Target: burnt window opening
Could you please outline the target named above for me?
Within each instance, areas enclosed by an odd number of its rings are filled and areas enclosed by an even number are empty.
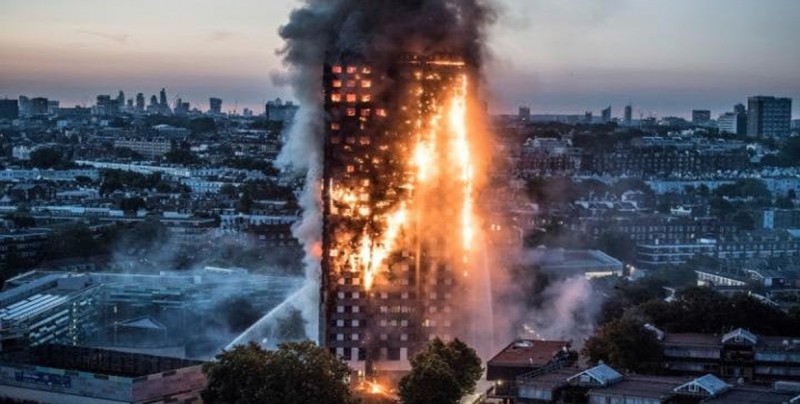
[[[350,74],[355,74],[358,72],[358,68],[355,66],[348,66],[347,69],[347,73]]]
[[[362,102],[364,103],[368,103],[372,101],[372,96],[368,94],[362,96]]]
[[[332,69],[332,73],[341,74],[343,71],[342,66],[333,66]]]
[[[361,87],[364,88],[370,88],[372,87],[372,83],[371,80],[362,80],[361,83]]]
[[[340,80],[333,80],[332,83],[332,87],[335,88],[341,88],[342,86],[342,81]]]
[[[357,96],[356,94],[349,93],[346,97],[347,103],[356,103],[357,101]]]
[[[341,102],[342,98],[341,94],[337,93],[335,93],[331,95],[331,101],[335,103]]]

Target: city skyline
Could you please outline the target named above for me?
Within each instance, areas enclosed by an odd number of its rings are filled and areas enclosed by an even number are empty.
[[[489,70],[490,104],[493,113],[512,113],[518,105],[530,105],[535,113],[578,113],[588,109],[596,111],[613,104],[613,116],[620,116],[628,101],[634,104],[634,115],[688,116],[692,109],[710,109],[714,117],[757,94],[800,98],[800,87],[796,72],[800,70],[800,50],[789,41],[800,31],[793,23],[800,15],[800,4],[783,0],[769,2],[769,7],[752,0],[694,2],[678,1],[668,5],[620,0],[600,4],[584,1],[566,7],[553,0],[536,1],[502,0],[499,22],[492,30],[493,60]],[[53,4],[42,1],[13,1],[9,2],[2,17],[0,52],[5,56],[0,68],[0,97],[43,96],[61,100],[64,107],[79,104],[92,105],[97,94],[114,94],[121,89],[130,96],[142,91],[148,96],[166,87],[172,99],[179,97],[206,111],[209,97],[222,97],[225,110],[250,108],[260,113],[266,100],[277,98],[294,99],[288,87],[281,85],[286,72],[275,50],[282,46],[277,31],[296,2],[284,0],[269,3],[244,0],[223,8],[212,2],[158,4],[149,1],[109,6],[94,0]],[[794,104],[794,117],[799,115],[800,105]],[[709,24],[709,17],[724,23]]]

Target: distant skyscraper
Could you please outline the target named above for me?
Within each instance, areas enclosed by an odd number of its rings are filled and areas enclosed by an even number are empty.
[[[630,125],[632,121],[632,106],[633,105],[629,104],[625,107],[624,112],[624,122],[626,125]]]
[[[221,114],[222,112],[222,107],[223,99],[213,97],[209,99],[209,101],[210,107],[209,112],[215,114]]]
[[[143,94],[144,93],[138,93],[136,97],[136,111],[140,113],[145,111],[145,98]]]
[[[163,114],[168,115],[172,112],[168,103],[167,94],[165,88],[162,88],[160,92],[159,103],[160,112]]]
[[[747,114],[747,110],[745,106],[744,105],[740,103],[740,104],[735,104],[733,112],[737,114]]]
[[[279,97],[276,100],[267,102],[265,112],[266,118],[268,121],[283,122],[291,122],[298,110],[299,106],[290,101],[284,103]]]
[[[149,107],[157,108],[158,104],[158,100],[156,96],[154,95],[152,95],[150,99],[150,102]]]
[[[602,123],[606,123],[611,121],[612,112],[612,108],[613,107],[609,106],[607,108],[602,110]]]
[[[692,110],[692,123],[696,125],[700,125],[707,124],[711,119],[711,111],[707,110]]]
[[[160,92],[159,104],[162,105],[167,105],[167,96],[165,88],[162,88]]]
[[[18,100],[1,99],[0,102],[0,119],[17,119],[19,116],[19,105]]]
[[[98,115],[103,115],[105,116],[118,114],[120,106],[118,102],[118,98],[112,99],[110,95],[98,95],[96,99],[95,113]]]
[[[788,136],[791,132],[791,116],[792,102],[791,98],[779,98],[768,96],[755,96],[748,99],[748,136]]]
[[[526,106],[522,106],[520,107],[519,108],[518,117],[521,122],[530,122],[531,120],[531,111],[530,107]]]
[[[747,132],[747,117],[746,113],[739,113],[735,112],[727,112],[719,116],[717,122],[717,126],[720,132],[741,135],[745,135]]]
[[[48,114],[55,115],[59,114],[60,106],[60,101],[56,100],[48,100]]]
[[[20,116],[27,116],[31,115],[31,104],[30,99],[26,96],[19,96],[18,103]]]
[[[123,91],[121,90],[120,90],[117,96],[116,100],[117,104],[119,107],[123,107],[125,104],[125,96]]]
[[[30,114],[35,116],[38,115],[47,115],[49,108],[49,99],[42,97],[37,97],[30,100]]]
[[[585,113],[584,122],[588,124],[591,124],[593,121],[593,112],[591,111],[586,111]]]

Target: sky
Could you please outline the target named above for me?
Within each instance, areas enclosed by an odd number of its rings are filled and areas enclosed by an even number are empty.
[[[793,97],[794,119],[800,116],[800,0],[498,0],[499,16],[489,41],[492,58],[487,73],[490,109],[495,113],[512,112],[520,105],[530,105],[535,113],[580,113],[612,106],[615,117],[621,115],[624,105],[632,102],[636,116],[689,116],[691,109],[710,109],[715,114],[725,112],[751,95],[775,95]],[[278,31],[292,9],[302,4],[296,0],[147,0],[127,1],[89,0],[2,0],[0,7],[0,97],[45,96],[62,101],[62,105],[93,104],[96,94],[113,94],[122,89],[129,98],[141,91],[148,97],[166,86],[170,99],[180,98],[206,110],[209,96],[223,97],[225,110],[249,108],[262,112],[264,101],[275,98],[292,99],[291,89],[273,81],[285,68],[275,51],[282,46]]]

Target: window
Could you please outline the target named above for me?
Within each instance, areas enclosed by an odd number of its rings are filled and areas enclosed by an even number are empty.
[[[362,88],[370,88],[372,87],[372,83],[371,80],[362,80],[361,85]]]
[[[358,70],[356,66],[348,66],[347,69],[347,73],[350,74],[355,74],[359,71]]]
[[[336,340],[339,341],[344,341],[344,334],[336,334]]]
[[[331,93],[331,101],[335,103],[341,102],[342,98],[341,94],[337,93],[333,93],[332,95]]]
[[[352,313],[359,313],[360,311],[360,307],[358,306],[353,306],[352,309]]]
[[[354,341],[358,341],[359,339],[359,334],[355,333],[351,335],[351,340]]]
[[[332,122],[330,128],[331,126],[331,130],[337,131],[341,129],[341,127],[340,123],[336,122]]]
[[[360,326],[360,321],[358,320],[352,320],[351,322],[351,326],[356,328]]]
[[[337,74],[341,74],[343,70],[342,67],[343,66],[333,66],[332,68],[332,72]]]
[[[348,93],[346,97],[347,102],[349,103],[353,103],[357,102],[357,96],[356,94]]]
[[[340,80],[333,80],[332,83],[332,87],[335,88],[341,88],[342,86],[342,81]]]
[[[339,327],[344,327],[344,323],[345,324],[344,320],[337,320],[336,322],[336,326]]]
[[[362,102],[364,103],[368,103],[372,101],[372,99],[371,95],[367,94],[366,95],[362,95]]]
[[[356,115],[356,109],[354,108],[348,108],[346,112],[348,117],[355,117]]]
[[[345,311],[345,307],[343,306],[337,306],[337,313],[344,313]]]
[[[371,109],[367,109],[369,108],[365,109],[362,109],[361,112],[361,116],[364,117],[369,117],[371,114]]]
[[[354,80],[349,80],[346,82],[346,86],[349,88],[355,88],[356,86],[356,81]]]

